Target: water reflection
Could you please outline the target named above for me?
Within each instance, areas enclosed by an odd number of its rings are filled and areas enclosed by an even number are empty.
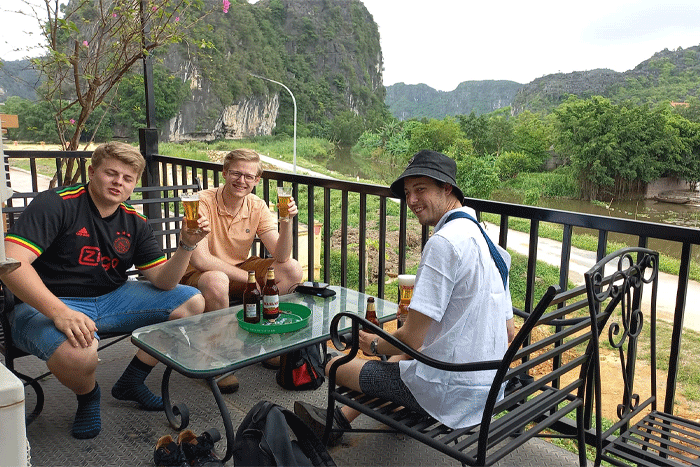
[[[686,204],[684,205],[665,203],[652,200],[624,201],[614,201],[607,207],[585,201],[560,199],[561,200],[541,200],[540,206],[548,208],[627,219],[640,220],[696,228],[700,227],[700,207]]]

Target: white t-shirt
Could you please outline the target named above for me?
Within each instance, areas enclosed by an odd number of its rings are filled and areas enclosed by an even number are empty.
[[[451,210],[442,217],[425,246],[418,270],[410,308],[433,319],[424,341],[422,351],[428,356],[445,362],[460,363],[502,359],[508,346],[506,320],[513,317],[510,291],[504,289],[502,279],[489,251],[488,246],[478,226],[470,219],[457,219],[444,223]],[[496,370],[476,372],[448,372],[432,368],[414,360],[400,361],[401,377],[421,406],[433,417],[452,428],[463,428],[480,422],[486,398]],[[510,268],[511,256],[497,245],[506,265]],[[476,218],[475,213],[470,207],[459,208]]]

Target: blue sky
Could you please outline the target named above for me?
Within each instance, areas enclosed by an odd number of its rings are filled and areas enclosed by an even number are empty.
[[[384,85],[400,82],[411,84],[423,83],[447,92],[466,80],[504,79],[525,83],[550,73],[580,71],[602,67],[625,72],[662,49],[685,48],[700,44],[700,2],[696,0],[670,0],[666,2],[643,0],[592,0],[570,4],[566,2],[549,0],[529,2],[507,0],[485,1],[445,0],[363,0],[378,25],[384,58]],[[12,49],[32,43],[32,36],[27,36],[24,31],[36,30],[36,22],[8,12],[26,7],[24,0],[0,0],[0,58],[19,59],[27,53],[10,53]],[[42,0],[26,0],[37,4]]]

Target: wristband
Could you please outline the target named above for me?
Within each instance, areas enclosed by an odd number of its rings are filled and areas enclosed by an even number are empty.
[[[191,247],[187,245],[181,240],[179,240],[179,246],[184,250],[189,252],[194,251],[197,246],[197,244]]]

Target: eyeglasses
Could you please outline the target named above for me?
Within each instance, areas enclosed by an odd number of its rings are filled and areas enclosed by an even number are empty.
[[[252,175],[237,171],[228,171],[228,175],[234,179],[235,180],[237,180],[243,177],[247,183],[256,181],[257,175]]]

